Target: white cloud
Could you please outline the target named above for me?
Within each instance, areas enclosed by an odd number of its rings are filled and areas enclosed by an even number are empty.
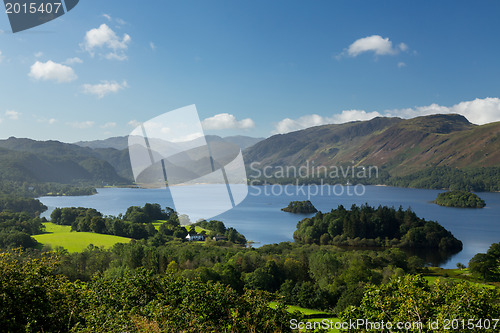
[[[20,115],[20,113],[16,111],[12,110],[8,110],[5,112],[5,116],[11,120],[18,120]]]
[[[134,119],[134,120],[129,121],[127,124],[133,127],[137,127],[141,125],[142,123]]]
[[[68,58],[64,63],[68,65],[75,64],[79,64],[83,63],[83,60],[78,57],[74,57],[72,58]]]
[[[363,53],[372,52],[376,55],[395,55],[401,51],[405,52],[409,49],[408,45],[404,43],[400,43],[397,47],[393,47],[392,41],[388,38],[384,38],[379,35],[373,35],[367,37],[361,38],[355,41],[336,58],[340,58],[346,56],[355,57]]]
[[[401,42],[398,46],[401,51],[405,52],[410,48],[406,45],[408,44],[402,43]]]
[[[328,124],[335,124],[361,120],[369,120],[379,116],[381,116],[381,114],[375,111],[371,112],[367,112],[363,110],[345,110],[339,114],[335,114],[330,117],[325,117],[315,114],[303,116],[297,119],[286,118],[275,124],[275,130],[271,133],[276,134],[282,134],[310,127]]]
[[[53,62],[50,60],[45,62],[36,61],[31,67],[30,71],[29,76],[36,80],[53,80],[59,83],[64,83],[73,81],[77,79],[77,76],[72,68],[68,66]]]
[[[411,118],[419,116],[423,116],[433,114],[460,114],[466,117],[471,122],[479,125],[493,122],[500,121],[500,98],[492,98],[488,97],[483,99],[478,98],[472,101],[464,101],[449,107],[436,104],[431,104],[427,106],[423,106],[411,108],[388,110],[384,112],[386,116],[396,116],[404,118]]]
[[[115,21],[120,25],[126,25],[127,23],[126,21],[120,18],[117,18]]]
[[[100,127],[102,128],[113,128],[117,126],[117,123],[113,122],[109,122],[105,123],[105,124]]]
[[[123,81],[121,84],[117,82],[113,81],[103,81],[98,84],[84,84],[82,87],[84,93],[94,95],[100,99],[107,95],[111,93],[116,93],[121,90],[127,87],[127,82]]]
[[[33,55],[37,58],[39,58],[43,56],[43,52],[39,51],[40,52],[37,52]]]
[[[35,116],[37,122],[40,123],[46,123],[50,125],[52,125],[56,123],[58,121],[54,118],[49,118],[51,119],[43,118],[39,118]]]
[[[203,128],[210,130],[231,129],[247,129],[255,127],[255,124],[253,120],[249,118],[243,119],[239,122],[234,115],[226,113],[221,113],[208,118],[202,121]]]
[[[464,116],[472,123],[481,125],[488,123],[500,121],[500,98],[489,98],[477,99],[470,101],[464,101],[450,107],[433,104],[411,108],[386,110],[381,113],[376,111],[368,112],[361,110],[345,110],[330,117],[325,117],[315,114],[303,116],[297,119],[286,118],[275,124],[275,128],[272,134],[282,134],[310,127],[329,124],[343,123],[358,120],[369,120],[379,116],[390,117],[398,117],[407,119],[422,116],[437,114],[459,114]]]
[[[0,49],[0,64],[4,58],[3,54],[2,56],[2,52]]]
[[[149,45],[150,45],[150,47],[153,51],[156,50],[156,45],[151,41]]]
[[[123,61],[128,59],[126,58],[128,58],[126,54],[119,52],[112,52],[105,54],[104,57],[105,58],[109,60],[116,60]]]
[[[131,41],[131,37],[125,33],[122,38],[118,37],[114,31],[105,24],[101,24],[99,28],[95,28],[87,31],[83,43],[79,45],[92,56],[94,56],[97,49],[104,51],[101,55],[108,59],[125,60],[127,57],[124,52],[128,49],[128,46]]]
[[[94,121],[84,121],[80,122],[70,122],[66,123],[66,124],[75,128],[82,129],[87,129],[93,127],[95,123]]]
[[[109,21],[113,21],[112,20],[111,16],[107,14],[105,14],[101,15]]]
[[[405,62],[398,62],[397,66],[398,68],[402,68],[407,66]]]

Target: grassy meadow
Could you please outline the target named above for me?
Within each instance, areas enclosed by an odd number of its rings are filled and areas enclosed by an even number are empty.
[[[34,238],[40,243],[44,245],[49,245],[53,248],[60,246],[71,252],[82,252],[89,244],[93,244],[95,246],[108,248],[117,243],[127,243],[132,239],[111,235],[107,235],[88,232],[71,232],[71,227],[53,224],[53,223],[48,222],[44,224],[46,233],[32,236]]]
[[[321,322],[326,319],[329,323],[331,321],[334,323],[340,321],[339,318],[332,317],[332,314],[319,310],[305,308],[297,306],[291,305],[287,305],[287,311],[292,313],[297,311],[301,313],[306,317],[302,320],[305,322]],[[275,308],[277,303],[275,302],[270,302],[269,305],[271,308]],[[334,329],[326,331],[329,332],[336,333],[340,331],[334,328]],[[316,318],[307,318],[308,316],[312,316]]]

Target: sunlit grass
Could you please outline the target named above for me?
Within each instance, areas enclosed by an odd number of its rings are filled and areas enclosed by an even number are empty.
[[[45,223],[44,222],[46,233],[33,236],[38,242],[44,245],[48,244],[53,248],[60,246],[71,252],[81,252],[91,244],[95,246],[109,248],[118,243],[127,243],[131,240],[130,238],[86,232],[71,232],[71,227],[58,225],[49,222]]]

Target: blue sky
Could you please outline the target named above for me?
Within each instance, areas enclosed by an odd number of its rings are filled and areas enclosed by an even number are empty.
[[[78,6],[62,17],[31,30],[12,34],[6,14],[0,16],[0,139],[12,136],[66,141],[91,140],[129,134],[134,125],[179,107],[196,104],[206,132],[223,136],[231,135],[268,136],[315,125],[369,119],[377,115],[407,117],[436,113],[461,113],[477,124],[500,120],[500,19],[500,2],[496,1],[231,1],[114,1],[81,0]]]

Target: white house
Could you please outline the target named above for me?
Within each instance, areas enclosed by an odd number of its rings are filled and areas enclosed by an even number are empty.
[[[190,241],[203,241],[205,240],[205,236],[200,234],[196,234],[190,235],[189,233],[186,237],[187,240]]]

